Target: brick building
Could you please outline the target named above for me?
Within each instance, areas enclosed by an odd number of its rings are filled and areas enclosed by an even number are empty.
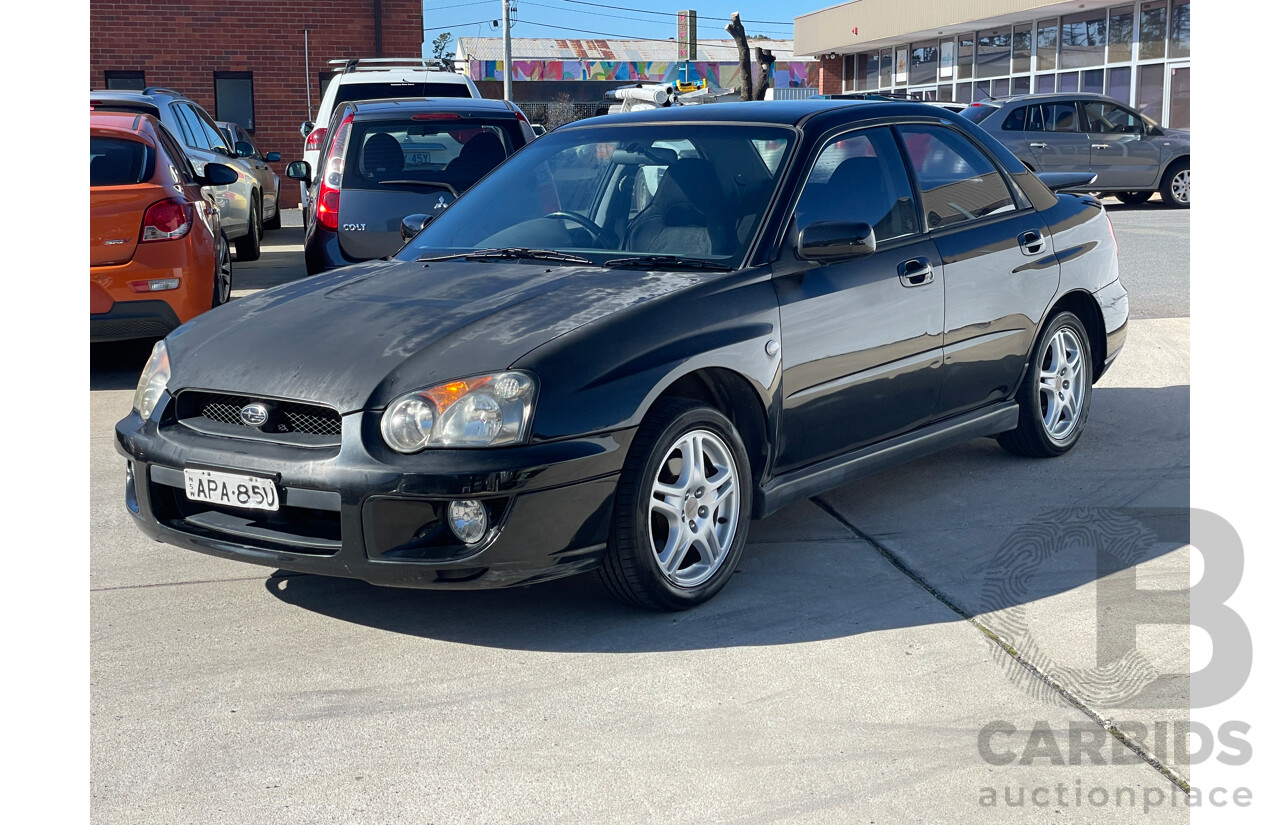
[[[303,139],[298,130],[301,123],[312,118],[330,73],[330,59],[358,57],[420,57],[422,52],[422,9],[420,0],[354,0],[345,4],[319,3],[309,0],[198,0],[180,5],[154,0],[90,0],[90,89],[164,86],[188,94],[217,119],[238,121],[252,132],[261,151],[280,151],[284,159],[274,167],[283,180],[286,162],[301,158]],[[297,186],[281,184],[281,206],[297,206],[299,194]],[[308,83],[312,108],[308,111]]]

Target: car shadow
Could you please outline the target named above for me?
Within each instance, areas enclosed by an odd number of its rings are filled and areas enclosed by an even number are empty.
[[[617,603],[592,574],[516,589],[484,591],[427,591],[377,587],[359,581],[277,571],[264,584],[282,602],[332,618],[390,632],[487,647],[568,652],[643,652],[800,643],[903,627],[955,621],[1056,596],[1179,549],[1188,544],[1189,473],[1185,439],[1162,452],[1153,448],[1154,433],[1144,411],[1169,411],[1175,439],[1186,424],[1189,387],[1097,388],[1090,430],[1076,450],[1050,462],[1006,455],[992,440],[983,439],[871,476],[754,522],[742,563],[724,591],[698,608],[680,614],[652,613]],[[864,520],[861,507],[875,512]]]
[[[90,344],[90,391],[129,390],[136,388],[141,372],[158,338],[149,338],[117,342]]]

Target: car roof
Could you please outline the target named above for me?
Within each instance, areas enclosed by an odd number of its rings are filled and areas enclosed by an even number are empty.
[[[466,84],[465,76],[458,73],[420,67],[372,67],[360,66],[359,71],[339,72],[334,75],[332,82],[340,84],[379,83],[408,81],[457,83],[462,85]]]
[[[604,115],[577,121],[556,129],[585,128],[605,123],[666,122],[725,122],[770,125],[798,126],[813,116],[840,111],[847,115],[856,115],[855,119],[868,119],[877,117],[921,115],[936,117],[942,114],[955,116],[946,109],[919,101],[806,99],[805,100],[737,102],[676,106]]]
[[[428,97],[426,98],[395,98],[349,101],[340,105],[350,107],[357,116],[402,115],[423,112],[432,112],[471,111],[494,115],[516,117],[506,101],[477,98],[447,97]]]
[[[90,132],[101,134],[115,133],[137,138],[143,138],[145,142],[153,144],[156,142],[157,122],[150,114],[118,111],[90,111]]]
[[[1016,95],[1004,97],[974,101],[969,105],[986,105],[998,107],[1015,103],[1044,102],[1072,101],[1077,100],[1093,100],[1124,104],[1109,96],[1098,93],[1086,92],[1057,92],[1055,93],[1043,93]]]

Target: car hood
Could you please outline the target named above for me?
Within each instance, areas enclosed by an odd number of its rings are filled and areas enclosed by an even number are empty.
[[[715,276],[708,273],[656,272],[559,265],[540,262],[374,262],[349,267],[255,294],[206,313],[173,332],[168,339],[171,368],[170,391],[193,388],[314,402],[332,406],[342,413],[380,407],[404,392],[444,381],[507,368],[534,348],[592,321]]]
[[[1175,141],[1188,144],[1190,143],[1190,130],[1164,128],[1163,131],[1163,138]]]

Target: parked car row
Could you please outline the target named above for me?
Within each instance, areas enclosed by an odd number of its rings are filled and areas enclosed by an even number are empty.
[[[158,343],[140,378],[132,412],[116,425],[116,446],[126,460],[126,507],[144,534],[174,545],[244,562],[398,586],[449,589],[521,586],[594,569],[617,597],[651,609],[680,610],[705,602],[730,582],[746,543],[750,520],[876,470],[986,435],[1014,454],[1051,458],[1073,449],[1089,416],[1092,386],[1116,359],[1125,341],[1128,304],[1110,221],[1099,199],[1061,191],[1090,185],[1091,171],[1031,172],[990,133],[944,108],[902,101],[846,100],[729,103],[611,115],[560,127],[519,149],[515,111],[480,101],[405,100],[338,105],[317,150],[309,224],[335,229],[336,255],[372,258],[389,230],[367,215],[445,204],[398,253],[270,289],[197,318]],[[483,177],[453,166],[481,139],[508,158]]]
[[[279,227],[278,178],[267,164],[280,160],[279,152],[260,153],[249,134],[235,123],[216,123],[199,104],[174,90],[150,87],[142,91],[94,91],[90,93],[91,341],[100,341],[161,336],[198,314],[228,300],[232,284],[231,244],[237,261],[254,261],[260,256],[263,231]]]

